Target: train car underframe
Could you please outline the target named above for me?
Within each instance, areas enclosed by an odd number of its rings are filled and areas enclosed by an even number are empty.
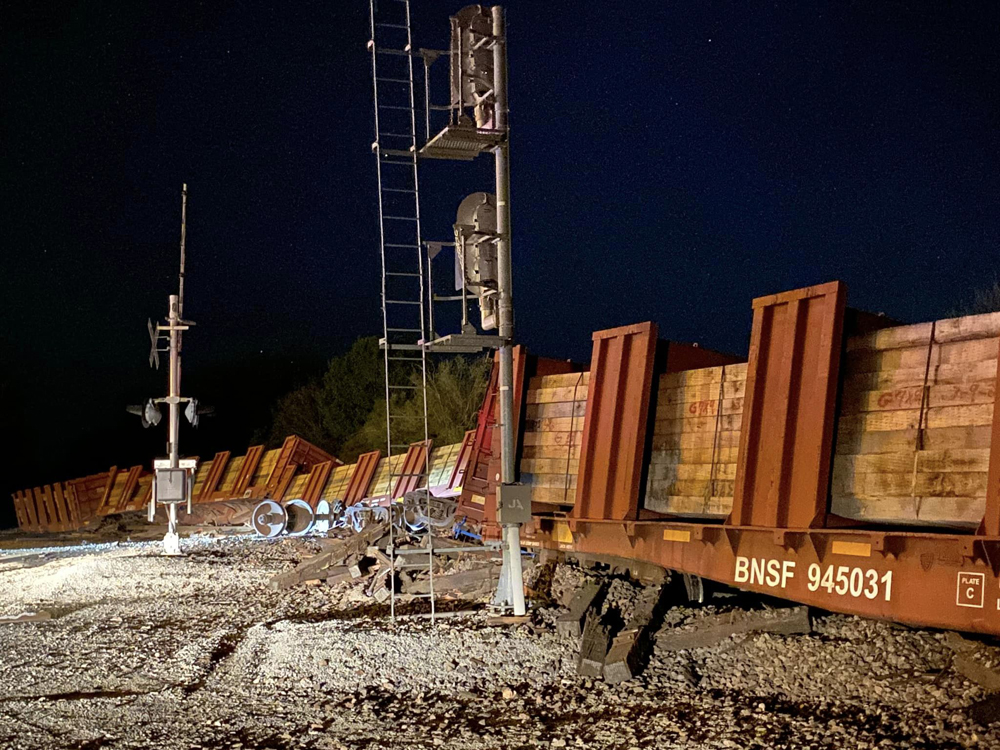
[[[638,560],[746,590],[766,594],[827,610],[923,626],[1000,635],[1000,537],[844,529],[779,529],[651,520],[624,522],[595,519],[567,519],[539,516],[525,535],[524,545],[530,547]]]

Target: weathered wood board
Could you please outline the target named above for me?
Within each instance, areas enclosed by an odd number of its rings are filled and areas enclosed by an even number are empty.
[[[745,388],[746,364],[740,364],[665,374],[660,379],[653,425],[652,452],[648,473],[644,507],[648,510],[672,515],[705,518],[722,518],[731,512],[736,471]]]
[[[549,505],[571,506],[575,503],[577,474],[579,470],[582,436],[586,415],[589,373],[569,373],[565,374],[530,378],[526,400],[524,440],[520,464],[520,480],[532,487],[532,502]]]
[[[1000,338],[1000,312],[880,330],[847,340],[843,368],[843,383],[831,486],[831,512],[852,519],[874,523],[968,527],[978,526],[984,513]]]

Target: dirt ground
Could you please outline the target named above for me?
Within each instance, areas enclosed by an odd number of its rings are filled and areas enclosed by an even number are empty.
[[[641,677],[616,686],[576,676],[577,642],[556,636],[540,613],[534,624],[490,626],[485,611],[437,620],[406,617],[391,627],[385,608],[373,606],[352,583],[305,585],[273,592],[267,580],[318,549],[316,541],[202,537],[186,541],[186,557],[161,558],[157,544],[130,543],[0,551],[0,617],[45,610],[53,615],[49,621],[0,624],[0,748],[201,748],[460,749],[516,748],[1000,748],[1000,731],[972,723],[966,707],[986,694],[955,671],[946,635],[835,615],[815,617],[812,634],[791,636],[758,634],[735,636],[710,648],[656,652]],[[667,612],[662,631],[692,626],[730,606],[722,600],[703,608],[678,605]],[[983,645],[984,660],[997,657],[992,645]],[[625,601],[631,583],[615,583]]]

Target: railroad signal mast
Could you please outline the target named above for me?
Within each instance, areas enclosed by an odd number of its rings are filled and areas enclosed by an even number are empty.
[[[194,323],[183,319],[184,282],[185,278],[187,184],[182,187],[180,262],[178,293],[169,296],[166,324],[147,322],[151,343],[149,365],[159,370],[160,352],[169,353],[168,378],[168,392],[166,397],[150,399],[142,406],[129,407],[128,412],[140,415],[144,427],[156,426],[161,420],[160,404],[168,404],[168,427],[167,458],[155,460],[153,486],[148,512],[148,519],[152,524],[158,504],[166,507],[168,526],[164,539],[164,552],[168,555],[181,555],[177,530],[179,505],[185,505],[189,514],[191,510],[193,483],[196,461],[192,459],[181,459],[179,449],[179,430],[181,415],[181,404],[186,404],[184,415],[193,426],[197,426],[200,416],[209,411],[199,406],[196,399],[180,396],[182,336]],[[160,348],[165,341],[168,346]]]
[[[530,518],[530,505],[523,488],[515,483],[513,416],[513,313],[510,232],[506,35],[503,8],[468,5],[451,18],[450,50],[413,50],[409,0],[392,0],[378,4],[370,0],[372,69],[375,110],[375,140],[372,145],[378,167],[380,239],[382,270],[383,349],[385,354],[388,464],[393,474],[395,451],[407,448],[392,437],[399,432],[397,421],[410,415],[393,414],[394,388],[409,389],[423,398],[425,440],[427,435],[426,391],[428,354],[474,353],[497,347],[500,363],[501,486],[498,491],[498,517],[504,533],[504,563],[494,604],[520,615],[525,612],[521,567],[519,525]],[[495,194],[475,193],[460,204],[452,242],[424,242],[421,230],[418,165],[424,159],[470,161],[483,152],[495,155]],[[431,266],[446,245],[455,248],[456,296],[442,297],[434,293]],[[435,328],[434,302],[462,301],[461,332],[439,336]],[[430,70],[434,62],[446,55],[450,61],[448,105],[431,105]],[[424,68],[424,145],[418,147],[414,60],[422,58]],[[468,299],[479,299],[482,332],[469,322]],[[431,137],[432,112],[448,112],[448,123]],[[431,601],[433,615],[433,544],[428,533]],[[400,367],[407,361],[415,371],[400,383]]]

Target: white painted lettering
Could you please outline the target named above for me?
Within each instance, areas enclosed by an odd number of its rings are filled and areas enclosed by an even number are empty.
[[[748,581],[749,560],[745,557],[738,556],[736,559],[736,563],[734,579],[735,583],[744,583]]]

